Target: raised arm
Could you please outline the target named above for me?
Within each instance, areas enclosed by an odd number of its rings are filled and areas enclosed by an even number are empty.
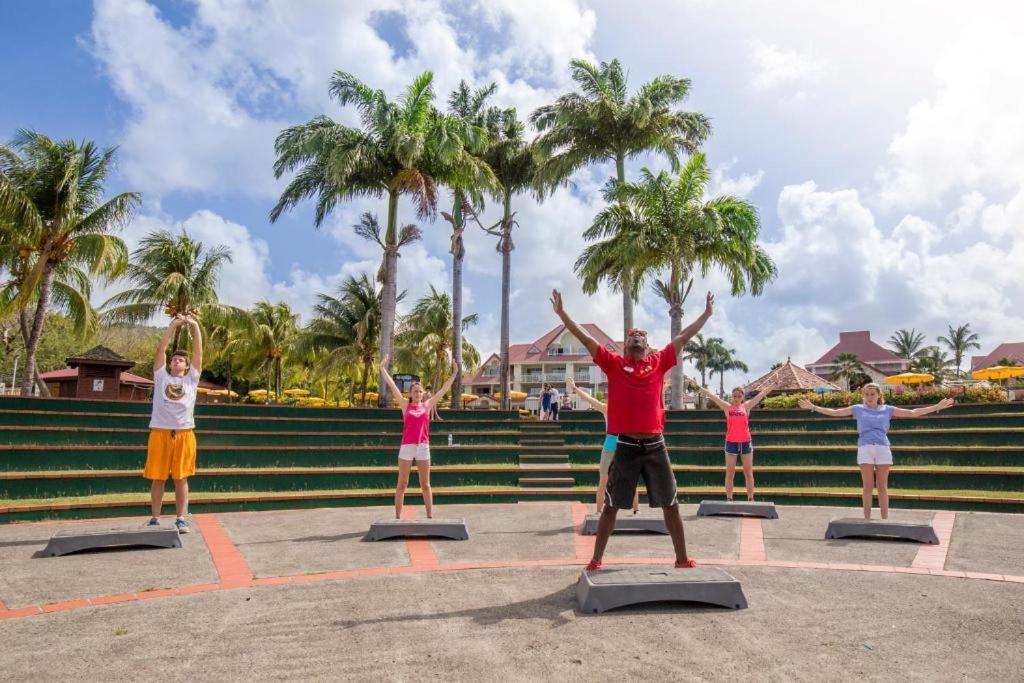
[[[561,295],[558,290],[553,290],[551,298],[551,302],[555,313],[574,336],[581,341],[592,357],[596,357],[600,344],[581,328],[564,310]]]
[[[185,321],[184,317],[177,315],[172,320],[160,339],[154,358],[153,368],[155,372],[165,367],[167,350],[169,344],[176,331]]]
[[[700,331],[713,312],[714,295],[708,291],[706,298],[706,306],[704,311],[693,323],[682,330],[679,335],[672,339],[672,344],[677,355],[689,340]]]
[[[390,357],[386,355],[381,358],[380,367],[381,373],[392,394],[398,402],[399,407],[404,414],[409,402],[403,395],[391,376],[387,369],[387,365]]]
[[[745,402],[745,406],[748,413],[756,407],[775,387],[775,379],[777,372],[768,378],[765,382],[764,388],[752,398]]]
[[[186,319],[190,327],[192,343],[192,354],[191,365],[197,372],[201,372],[203,359],[203,342],[201,329],[197,320],[193,317],[187,315]]]
[[[451,362],[451,367],[452,371],[447,380],[437,392],[435,393],[426,401],[428,408],[432,409],[447,393],[453,384],[459,371],[459,367],[457,361],[453,358]]]
[[[695,389],[709,398],[709,400],[721,409],[727,412],[730,407],[730,404],[712,392],[708,390],[695,381],[691,380],[689,382],[691,387]]]
[[[850,406],[836,409],[832,409],[816,406],[806,399],[800,399],[797,404],[802,408],[824,415],[834,417],[848,417],[852,416],[852,409]]]
[[[953,406],[955,401],[951,398],[946,398],[933,405],[914,409],[894,408],[892,416],[897,418],[918,417],[926,415]]]
[[[603,415],[607,416],[607,404],[600,401],[581,388],[577,386],[574,380],[571,377],[567,377],[567,385],[571,391],[576,393],[586,402],[592,407]]]

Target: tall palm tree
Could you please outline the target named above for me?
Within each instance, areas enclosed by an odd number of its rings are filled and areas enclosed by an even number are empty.
[[[398,340],[399,356],[397,360],[402,366],[422,368],[424,362],[420,355],[425,354],[430,360],[430,386],[437,388],[446,378],[442,376],[448,364],[446,360],[451,352],[453,311],[449,295],[430,286],[430,291],[418,300],[411,311],[403,318]],[[469,368],[479,363],[479,354],[471,344],[460,337]],[[474,314],[462,318],[460,327],[465,330],[478,322],[478,316]],[[461,404],[457,395],[456,408]]]
[[[298,334],[298,315],[291,310],[287,303],[282,302],[274,304],[264,301],[256,304],[250,313],[253,323],[252,335],[246,339],[246,350],[250,368],[265,374],[269,402],[271,393],[279,398],[282,394],[283,373],[285,359],[296,343]]]
[[[845,380],[849,388],[852,388],[852,382],[864,374],[864,369],[857,355],[851,352],[843,352],[836,355],[833,361],[837,369],[832,373],[832,379],[841,381]]]
[[[388,197],[387,223],[384,231],[383,286],[379,351],[382,357],[391,355],[396,315],[399,237],[398,200],[403,194],[413,200],[418,217],[425,219],[436,215],[438,182],[460,185],[481,167],[470,162],[457,126],[434,109],[433,73],[426,71],[415,79],[397,101],[390,101],[382,90],[374,90],[351,74],[337,70],[331,79],[330,94],[343,106],[354,105],[359,113],[360,128],[343,125],[324,115],[281,131],[275,142],[276,159],[274,170],[276,177],[295,172],[269,216],[273,223],[285,212],[309,198],[316,197],[315,224],[318,228],[339,202],[359,197]],[[386,386],[381,377],[379,406],[391,405]]]
[[[680,154],[693,154],[710,133],[710,121],[704,114],[678,111],[674,108],[687,98],[690,88],[690,80],[667,75],[658,76],[644,84],[632,96],[628,92],[626,75],[618,59],[598,65],[577,59],[570,62],[570,73],[579,90],[561,95],[555,103],[538,108],[529,118],[541,133],[536,142],[542,160],[537,179],[538,186],[547,190],[570,177],[576,171],[591,164],[611,162],[615,164],[617,184],[625,183],[625,161],[645,153],[654,152],[666,155],[674,171],[679,168]],[[618,280],[612,282],[623,294],[624,332],[633,326],[633,299],[628,272],[621,272]]]
[[[702,152],[689,158],[677,178],[664,171],[656,175],[644,167],[639,182],[618,184],[610,188],[610,194],[619,199],[597,215],[592,226],[584,234],[589,239],[606,238],[584,250],[576,264],[576,270],[584,276],[584,289],[594,289],[601,274],[601,258],[614,270],[617,263],[629,263],[635,289],[648,277],[667,271],[667,277],[655,280],[655,289],[669,307],[671,336],[676,337],[682,330],[683,306],[697,273],[705,277],[712,268],[722,270],[729,280],[734,296],[749,290],[756,297],[776,275],[775,263],[757,243],[760,221],[756,208],[745,200],[727,195],[705,200],[705,194],[712,174]],[[681,405],[683,390],[682,366],[678,364],[671,372],[673,406]]]
[[[502,254],[500,345],[499,349],[501,406],[503,410],[511,410],[509,349],[510,341],[510,296],[511,254],[514,249],[512,231],[516,223],[512,205],[513,196],[531,190],[536,180],[537,163],[533,146],[525,140],[525,126],[518,120],[516,109],[495,110],[488,118],[490,127],[488,144],[484,159],[494,172],[498,188],[493,194],[502,203],[502,218],[496,225],[481,228],[498,238],[497,250]]]
[[[890,350],[899,357],[907,360],[911,360],[916,357],[922,352],[925,338],[924,333],[918,332],[913,328],[909,330],[903,329],[898,330],[889,338]]]
[[[222,319],[227,313],[243,316],[242,310],[221,305],[218,300],[217,287],[222,267],[233,260],[230,251],[225,245],[207,249],[183,229],[178,236],[162,229],[147,234],[133,253],[125,276],[134,287],[112,297],[103,304],[103,319],[109,324],[142,324],[163,313],[172,318],[179,314],[195,316],[200,319],[214,311],[220,311]],[[174,347],[179,348],[182,328],[178,328],[174,337]]]
[[[711,366],[713,359],[718,353],[723,344],[723,339],[718,337],[705,337],[700,332],[685,344],[684,351],[694,362],[697,369],[701,374],[701,385],[707,388],[707,373]]]
[[[488,133],[492,125],[488,119],[496,115],[497,109],[486,107],[487,99],[496,91],[496,85],[492,83],[473,91],[463,79],[448,98],[448,115],[444,119],[466,153],[453,158],[440,173],[443,182],[453,189],[453,206],[451,214],[445,213],[444,218],[453,226],[450,251],[452,255],[452,307],[454,319],[462,319],[462,280],[465,252],[463,234],[466,226],[467,208],[481,205],[482,192],[496,189],[494,173],[481,157],[488,145]],[[462,327],[455,324],[452,328],[451,347],[460,368],[457,372],[452,391],[451,409],[460,408],[462,349]]]
[[[948,368],[953,365],[954,361],[949,358],[945,351],[941,350],[938,346],[930,346],[925,348],[921,354],[913,361],[910,367],[911,371],[932,374],[938,382],[944,381],[949,373]]]
[[[938,336],[937,341],[947,346],[953,354],[953,363],[955,372],[958,376],[962,375],[961,366],[963,358],[970,349],[980,349],[980,336],[972,331],[968,322],[955,328],[949,324],[947,336]]]
[[[730,371],[737,371],[748,372],[749,368],[745,363],[734,357],[735,349],[728,348],[721,346],[712,358],[708,368],[711,370],[712,379],[715,373],[719,373],[720,385],[719,395],[725,396],[724,385],[724,373]]]
[[[119,278],[127,263],[127,250],[122,239],[108,233],[126,224],[142,201],[138,193],[126,192],[104,200],[104,187],[113,164],[116,148],[99,149],[92,141],[77,143],[71,139],[55,141],[38,132],[24,129],[18,132],[10,147],[0,145],[0,221],[17,232],[24,257],[29,260],[14,304],[19,310],[34,307],[34,312],[25,311],[26,337],[26,366],[21,388],[22,395],[28,395],[36,376],[36,356],[46,314],[52,303],[69,307],[80,306],[88,298],[82,296],[83,279],[77,278],[76,273],[109,279]],[[80,287],[63,287],[74,283]]]
[[[313,312],[314,316],[304,330],[298,343],[299,349],[308,349],[324,352],[326,364],[334,368],[352,362],[362,368],[359,380],[360,391],[364,404],[368,383],[379,341],[381,321],[382,291],[364,274],[357,278],[350,275],[339,287],[335,296],[320,294]]]
[[[231,393],[233,386],[235,369],[242,366],[249,340],[255,329],[255,321],[248,311],[237,309],[226,310],[214,307],[203,317],[203,325],[206,331],[206,343],[204,347],[204,359],[208,359],[210,363],[221,361],[224,371],[226,388],[228,392],[227,402],[232,402]]]

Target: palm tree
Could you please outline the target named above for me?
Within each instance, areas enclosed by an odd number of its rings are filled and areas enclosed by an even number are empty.
[[[915,358],[910,367],[910,371],[932,374],[939,383],[945,380],[948,373],[948,369],[953,363],[946,353],[937,346],[930,346],[925,348],[919,356]]]
[[[250,313],[253,323],[252,334],[246,340],[245,347],[250,369],[265,373],[269,402],[271,394],[281,397],[283,389],[283,371],[285,358],[295,345],[298,332],[298,315],[284,302],[274,304],[264,301],[256,304]]]
[[[705,337],[699,333],[685,344],[684,351],[694,362],[697,369],[701,374],[701,385],[707,388],[707,373],[711,366],[713,359],[717,354],[723,343],[723,339],[718,337]]]
[[[206,330],[206,343],[204,347],[204,362],[214,363],[220,361],[224,371],[226,388],[228,392],[228,403],[232,401],[231,396],[235,369],[242,365],[249,339],[255,330],[255,321],[248,311],[237,309],[226,310],[214,308],[204,318],[203,323]]]
[[[697,273],[705,277],[713,267],[722,270],[728,278],[734,295],[750,290],[756,297],[776,275],[775,263],[757,243],[760,222],[757,210],[753,205],[738,197],[724,196],[704,200],[711,173],[703,154],[697,153],[689,159],[676,179],[665,171],[656,175],[646,168],[642,170],[640,182],[619,184],[610,188],[610,195],[618,199],[597,215],[592,226],[584,234],[589,239],[606,238],[587,248],[576,262],[576,270],[584,276],[584,291],[593,291],[601,275],[602,259],[614,271],[617,263],[630,263],[633,287],[638,288],[646,278],[656,273],[667,271],[667,278],[655,280],[655,290],[668,306],[673,338],[682,331],[683,305]],[[671,372],[673,406],[680,406],[683,392],[682,366],[677,364]]]
[[[625,160],[650,152],[667,155],[673,170],[679,169],[680,153],[692,155],[711,132],[710,122],[704,114],[677,111],[673,108],[687,98],[690,88],[690,80],[666,75],[658,76],[644,84],[631,97],[627,91],[627,77],[618,59],[598,65],[577,59],[570,62],[570,73],[579,90],[561,95],[554,104],[539,107],[529,118],[541,133],[536,143],[542,161],[537,177],[537,186],[548,191],[580,169],[594,163],[615,162],[617,184],[625,183]],[[633,326],[633,300],[628,272],[622,272],[620,279],[610,282],[623,293],[624,332]]]
[[[360,391],[364,404],[368,383],[379,341],[381,319],[382,293],[366,274],[357,278],[349,276],[338,289],[336,297],[320,293],[314,312],[314,317],[303,331],[298,344],[298,348],[319,351],[325,354],[325,361],[329,367],[339,367],[349,363],[360,365],[362,369],[359,380]]]
[[[417,77],[397,101],[389,101],[383,90],[373,90],[351,74],[338,71],[331,77],[330,94],[343,106],[354,104],[359,114],[360,128],[343,125],[323,115],[281,131],[275,142],[275,176],[296,172],[269,215],[272,222],[304,200],[316,197],[315,224],[318,228],[339,202],[359,197],[387,197],[388,207],[383,246],[381,332],[378,349],[382,357],[391,355],[396,315],[398,250],[400,245],[397,210],[399,196],[406,195],[414,201],[418,217],[426,219],[436,215],[438,182],[460,185],[469,180],[459,174],[473,175],[466,169],[480,169],[469,161],[456,125],[439,114],[433,106],[433,74],[428,71]],[[386,386],[381,378],[378,406],[391,405]]]
[[[924,333],[917,332],[913,327],[909,331],[905,329],[899,329],[890,337],[889,342],[891,351],[899,357],[910,360],[922,353],[925,337]]]
[[[980,349],[979,335],[971,330],[969,322],[955,328],[951,325],[948,326],[948,336],[938,336],[937,341],[946,345],[953,354],[953,363],[957,376],[962,375],[961,364],[964,357],[970,349]]]
[[[511,253],[514,248],[512,231],[516,223],[512,205],[513,196],[532,189],[536,176],[537,164],[533,147],[525,139],[525,126],[518,120],[516,110],[511,109],[495,110],[486,118],[490,126],[487,151],[483,157],[494,173],[498,188],[494,193],[495,198],[501,201],[503,213],[500,221],[494,225],[485,227],[477,221],[481,228],[498,238],[497,250],[502,254],[500,346],[499,350],[501,406],[503,410],[511,410],[509,349],[510,341],[510,293]]]
[[[1012,367],[1024,364],[1019,360],[1015,358],[1007,357],[1003,357],[994,363],[995,366],[1001,366]]]
[[[423,355],[430,359],[430,386],[436,388],[447,378],[442,376],[448,364],[447,358],[451,351],[453,319],[451,300],[446,292],[440,291],[431,286],[430,292],[419,299],[411,311],[403,318],[397,346],[399,351],[397,360],[401,365],[409,367],[420,367],[424,364]],[[462,338],[463,351],[467,357],[467,366],[472,367],[479,363],[479,355],[476,349]],[[463,318],[460,327],[465,330],[478,322],[478,316],[474,314]],[[458,395],[454,407],[459,407]]]
[[[832,379],[841,381],[845,380],[848,387],[852,389],[852,383],[865,374],[864,370],[857,355],[850,352],[843,352],[836,355],[832,363],[837,367],[832,375]]]
[[[496,85],[491,83],[473,92],[463,79],[449,97],[449,116],[443,118],[466,153],[455,155],[445,167],[441,181],[453,188],[453,208],[451,214],[445,213],[444,218],[453,226],[450,251],[452,255],[452,310],[455,319],[462,319],[462,276],[465,253],[463,235],[465,229],[467,209],[474,205],[481,205],[481,192],[496,189],[495,177],[491,169],[481,157],[488,144],[488,131],[492,126],[488,119],[495,116],[498,110],[485,107],[487,100],[496,90]],[[461,326],[455,325],[452,329],[451,348],[455,350],[455,359],[461,368],[462,360]],[[460,408],[461,384],[461,369],[457,373],[452,390],[451,409]]]
[[[709,367],[712,377],[717,371],[720,379],[720,385],[719,396],[725,396],[724,385],[724,373],[730,371],[737,371],[748,372],[749,368],[746,364],[733,356],[735,349],[728,348],[721,346],[712,358]]]
[[[46,314],[52,303],[84,312],[83,305],[87,300],[86,275],[113,279],[121,275],[127,263],[127,249],[121,239],[108,233],[127,223],[141,202],[139,193],[125,192],[103,201],[104,187],[113,163],[115,148],[99,149],[92,141],[54,140],[38,132],[24,129],[18,132],[11,146],[0,146],[0,222],[14,228],[20,240],[19,250],[27,261],[14,307],[25,310],[26,341],[26,365],[20,393],[27,396],[36,377],[36,356]],[[27,309],[34,303],[34,313],[30,316]]]
[[[241,310],[219,304],[216,288],[223,265],[232,261],[230,250],[222,245],[208,250],[183,229],[178,236],[164,230],[151,232],[142,239],[139,246],[133,253],[126,275],[133,288],[117,294],[103,304],[105,322],[109,324],[143,324],[163,312],[171,319],[180,314],[191,315],[201,318],[214,311],[225,314],[244,315]],[[181,328],[177,329],[174,339],[174,348],[179,348]]]

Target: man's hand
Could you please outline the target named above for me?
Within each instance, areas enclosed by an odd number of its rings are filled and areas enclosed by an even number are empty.
[[[564,314],[564,310],[563,306],[562,297],[558,290],[553,290],[550,300],[552,304],[554,312],[560,317]]]

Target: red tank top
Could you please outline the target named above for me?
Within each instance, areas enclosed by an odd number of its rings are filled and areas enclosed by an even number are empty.
[[[401,445],[412,444],[429,444],[429,411],[423,403],[415,406],[409,405],[405,412],[402,438]]]
[[[752,440],[749,428],[749,418],[745,406],[741,404],[740,406],[730,406],[727,412],[727,424],[726,441],[733,442],[747,442]]]

